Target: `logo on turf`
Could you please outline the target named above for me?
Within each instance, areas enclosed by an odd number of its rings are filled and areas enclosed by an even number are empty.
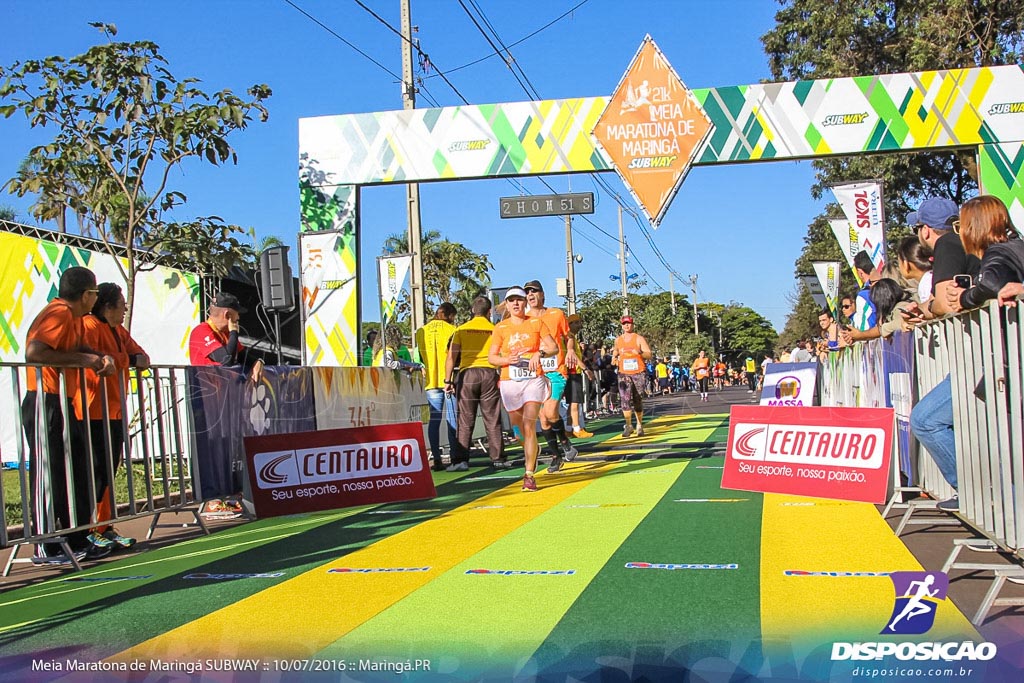
[[[894,585],[895,595],[893,611],[881,634],[925,634],[933,625],[938,605],[945,600],[948,590],[948,576],[943,572],[892,572],[890,577]]]

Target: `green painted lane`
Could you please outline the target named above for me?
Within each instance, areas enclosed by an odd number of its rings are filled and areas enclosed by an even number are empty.
[[[509,484],[508,479],[488,476],[489,468],[466,471],[438,486],[437,498],[301,516],[270,518],[183,543],[140,554],[5,594],[0,602],[0,657],[38,652],[54,648],[83,659],[98,660],[377,541],[444,513]],[[185,579],[185,575],[198,573],[221,575],[265,574],[257,578]],[[146,580],[80,581],[84,578],[150,575]]]

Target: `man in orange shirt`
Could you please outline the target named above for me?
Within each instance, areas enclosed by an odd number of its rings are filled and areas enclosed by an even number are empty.
[[[642,401],[647,382],[645,362],[653,357],[650,346],[644,337],[634,332],[634,322],[631,316],[626,315],[621,318],[622,334],[615,339],[612,359],[618,369],[618,386],[622,411],[625,422],[622,438],[630,437],[634,432],[632,424],[633,414],[636,413],[636,435],[645,436],[642,424],[643,410]]]
[[[563,310],[545,307],[545,295],[541,284],[537,279],[526,283],[523,289],[526,293],[529,315],[543,321],[558,345],[557,355],[543,360],[543,371],[551,383],[551,393],[543,405],[540,415],[541,428],[549,448],[554,455],[548,469],[552,473],[560,470],[564,460],[572,462],[579,453],[568,438],[560,411],[560,403],[565,391],[569,369],[575,368],[580,363],[576,353],[576,340]]]
[[[43,308],[30,325],[26,338],[25,357],[27,363],[46,366],[40,372],[35,368],[27,368],[27,391],[21,406],[23,425],[29,449],[32,498],[33,534],[52,533],[60,528],[68,529],[90,523],[93,506],[88,487],[88,447],[84,441],[81,424],[62,402],[60,394],[62,383],[69,403],[76,399],[81,381],[81,371],[66,368],[90,368],[105,377],[115,372],[114,359],[91,350],[83,344],[82,317],[91,310],[98,294],[95,275],[85,267],[70,267],[61,274],[57,297]],[[110,548],[93,545],[88,540],[88,531],[83,529],[65,534],[65,540],[77,559],[97,559],[110,553]],[[48,542],[37,546],[35,562],[42,564],[72,562],[59,543]],[[68,500],[67,459],[70,463],[75,503],[74,516]],[[36,424],[37,403],[40,397],[37,373],[42,377],[42,424]],[[65,452],[64,441],[65,414],[67,415],[71,452]],[[50,528],[48,509],[58,527]]]

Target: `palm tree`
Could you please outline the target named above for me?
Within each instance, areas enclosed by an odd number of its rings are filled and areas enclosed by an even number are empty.
[[[462,244],[443,239],[439,230],[429,230],[424,233],[421,240],[423,271],[424,294],[429,303],[436,306],[442,302],[456,303],[458,308],[468,310],[468,304],[473,297],[489,288],[492,265],[485,254],[478,254]],[[407,235],[395,233],[387,237],[382,250],[383,255],[407,252]]]

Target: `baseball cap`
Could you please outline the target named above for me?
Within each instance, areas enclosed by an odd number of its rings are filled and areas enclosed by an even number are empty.
[[[624,316],[620,319],[620,323],[632,323],[634,322],[632,317],[630,316]]]
[[[532,289],[536,289],[542,292],[544,291],[541,283],[537,280],[531,280],[524,285],[523,289],[526,290]]]
[[[575,313],[572,314],[568,316],[567,317],[567,321],[568,323],[581,322],[581,319],[579,315]]]
[[[214,298],[211,305],[216,307],[223,308],[232,309],[239,313],[244,313],[248,310],[241,306],[238,299],[235,295],[225,292],[219,292]]]
[[[507,301],[511,298],[516,297],[526,299],[526,293],[523,288],[519,287],[511,287],[505,292],[504,300]]]
[[[936,229],[945,230],[952,229],[953,223],[959,216],[959,209],[956,203],[947,198],[931,197],[924,200],[916,211],[909,214],[907,218],[907,224],[911,226],[924,224]]]

